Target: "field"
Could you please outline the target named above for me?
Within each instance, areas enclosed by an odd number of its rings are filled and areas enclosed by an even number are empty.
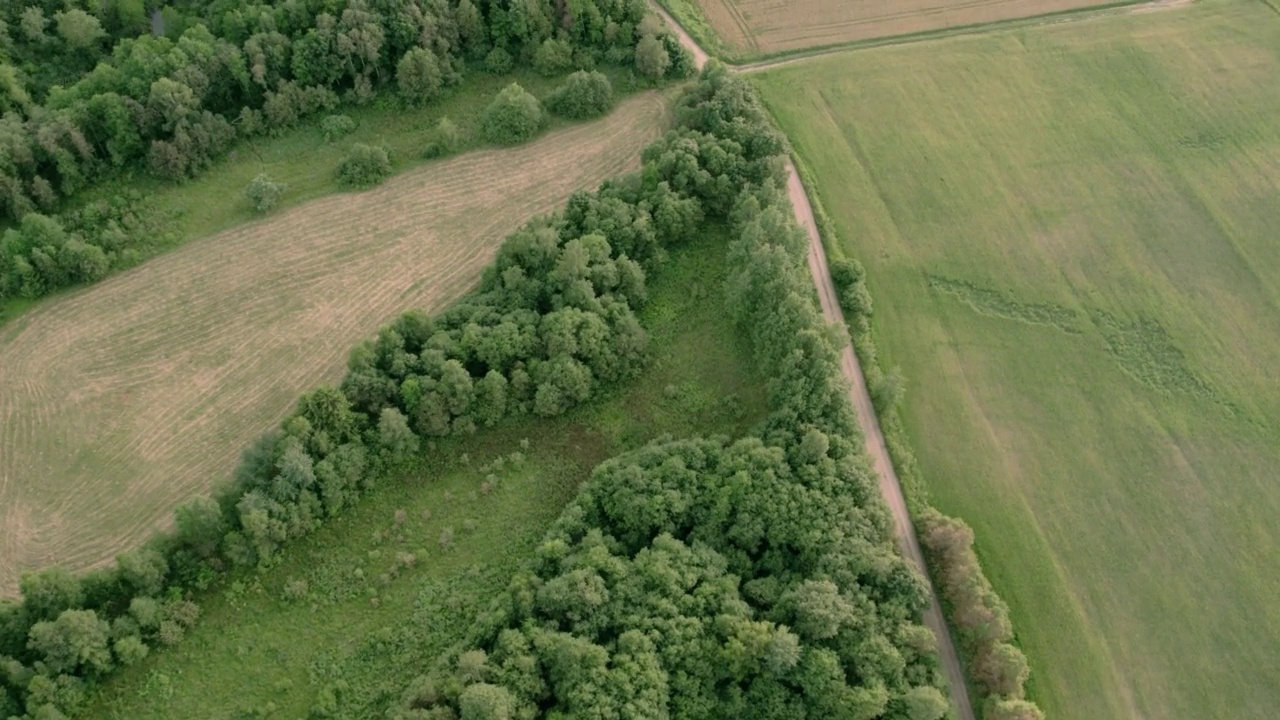
[[[665,119],[665,101],[653,92],[627,100],[604,120],[560,130],[519,148],[471,153],[405,173],[372,192],[331,196],[195,242],[92,287],[39,305],[0,330],[0,596],[14,592],[19,570],[59,564],[78,569],[100,565],[167,523],[172,507],[229,474],[242,447],[285,414],[303,390],[341,377],[349,347],[399,311],[409,308],[437,309],[469,288],[504,236],[529,217],[558,207],[573,189],[590,187],[635,165],[641,148],[657,135]]]
[[[1280,487],[1274,482],[1280,461],[1280,256],[1275,237],[1280,189],[1280,16],[1263,2],[1207,0],[1189,6],[840,54],[756,75],[777,118],[818,180],[819,194],[840,230],[840,252],[865,262],[876,309],[873,331],[884,367],[901,366],[907,379],[904,419],[935,505],[975,526],[980,557],[1006,601],[1033,669],[1031,692],[1050,717],[1066,720],[1169,718],[1271,718],[1280,702],[1280,524]]]
[[[653,340],[650,367],[624,390],[561,418],[505,425],[470,438],[442,443],[412,478],[383,486],[352,511],[285,552],[281,564],[263,575],[245,574],[232,590],[202,599],[203,620],[181,646],[157,654],[104,687],[86,717],[108,718],[233,717],[274,706],[278,717],[305,717],[318,696],[342,677],[337,718],[380,718],[414,675],[426,669],[435,655],[465,633],[478,597],[496,597],[597,462],[665,433],[740,435],[764,414],[763,386],[750,371],[749,349],[726,321],[720,290],[724,275],[723,242],[703,241],[678,251],[650,284],[651,300],[641,317]],[[286,584],[305,580],[306,596],[286,600]],[[418,559],[412,568],[397,567],[397,554],[410,551]],[[479,491],[487,478],[497,478],[497,490],[490,495]],[[439,540],[448,529],[456,540],[446,549]]]
[[[719,46],[736,60],[889,37],[1073,11],[1088,7],[1111,4],[1103,0],[799,0],[671,0],[682,19],[700,14],[720,41]]]

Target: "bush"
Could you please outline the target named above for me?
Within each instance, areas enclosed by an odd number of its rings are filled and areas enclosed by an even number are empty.
[[[482,131],[486,140],[498,144],[511,145],[527,141],[535,135],[542,126],[543,116],[541,107],[537,99],[526,91],[517,83],[513,83],[502,90],[484,112],[482,119]]]
[[[569,43],[561,40],[547,39],[538,48],[534,53],[533,64],[535,70],[541,74],[548,77],[562,74],[573,66],[573,48]]]
[[[327,142],[332,142],[348,135],[356,130],[357,124],[353,119],[346,115],[338,114],[325,116],[320,123],[321,132]]]
[[[384,147],[355,144],[336,169],[336,176],[339,184],[348,188],[368,188],[379,184],[391,175],[392,169],[388,152]]]
[[[261,173],[253,179],[246,189],[246,195],[257,212],[264,213],[269,211],[276,206],[287,188],[286,184],[274,182],[266,173]]]
[[[494,49],[485,56],[484,63],[485,68],[490,74],[500,75],[509,73],[512,69],[514,64],[513,57],[504,49],[499,47]]]
[[[443,75],[438,61],[434,53],[425,48],[417,47],[406,52],[397,65],[396,79],[400,94],[408,105],[422,105],[437,97],[443,85]]]
[[[554,114],[573,119],[581,119],[599,116],[607,113],[614,101],[610,81],[604,74],[597,72],[578,71],[569,76],[567,80],[547,97],[546,104],[547,109]]]
[[[460,133],[458,128],[449,118],[445,117],[440,120],[433,132],[432,140],[426,145],[423,151],[423,157],[430,159],[455,153],[460,142]]]

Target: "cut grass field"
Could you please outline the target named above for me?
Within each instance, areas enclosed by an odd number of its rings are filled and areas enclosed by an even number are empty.
[[[904,419],[934,504],[974,525],[979,554],[1005,600],[1033,669],[1031,692],[1050,717],[1068,720],[1171,718],[1272,718],[1280,701],[1280,524],[1280,486],[1274,481],[1280,462],[1280,260],[1275,239],[1280,196],[1280,16],[1260,1],[1207,0],[1176,9],[841,54],[756,75],[778,119],[818,181],[818,193],[840,230],[841,252],[864,262],[877,308],[873,331],[884,367],[901,366],[908,381]]]
[[[0,330],[0,596],[14,592],[19,571],[58,564],[78,570],[104,563],[168,522],[172,508],[230,473],[242,447],[281,418],[305,388],[341,377],[348,349],[398,312],[410,308],[437,309],[472,286],[505,235],[529,217],[554,209],[571,193],[636,166],[641,148],[658,135],[666,120],[666,103],[659,94],[649,92],[626,101],[604,120],[562,129],[521,147],[472,153],[410,171],[367,193],[334,195],[192,243],[94,286],[36,306]]]
[[[1112,0],[706,0],[665,0],[685,25],[701,31],[699,39],[705,42],[708,34],[717,36],[706,46],[734,60],[744,60],[897,36],[902,36],[1067,12],[1098,6],[1127,4]]]
[[[249,713],[275,707],[274,717],[306,717],[317,698],[339,678],[338,705],[328,717],[381,718],[413,677],[427,669],[435,655],[465,634],[474,611],[500,592],[596,463],[665,433],[741,435],[762,417],[764,410],[763,384],[751,374],[749,347],[732,329],[722,302],[724,238],[677,250],[649,287],[651,300],[640,316],[651,335],[651,362],[639,378],[613,394],[556,420],[529,420],[442,443],[409,478],[385,483],[350,512],[285,552],[279,565],[266,573],[237,575],[238,588],[201,600],[204,616],[182,645],[156,654],[103,687],[85,716],[97,718],[258,717]],[[286,585],[306,582],[300,597],[286,599]],[[415,555],[412,568],[396,561],[401,552]],[[439,538],[452,528],[454,541],[446,550]],[[481,486],[496,479],[496,490],[485,494]]]

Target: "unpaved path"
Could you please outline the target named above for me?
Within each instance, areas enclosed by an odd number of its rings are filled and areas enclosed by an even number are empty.
[[[849,397],[856,410],[859,424],[866,439],[867,451],[879,476],[881,493],[890,509],[901,554],[914,563],[928,583],[928,573],[901,487],[889,455],[860,365],[851,345],[846,344],[841,353],[841,368],[849,386]],[[788,160],[788,192],[798,221],[809,236],[809,268],[817,289],[823,314],[828,322],[844,327],[844,320],[810,204],[793,162]],[[975,716],[969,698],[959,657],[942,613],[937,594],[930,582],[930,605],[924,616],[925,624],[937,638],[942,665],[947,678],[953,705],[957,710],[959,720],[974,720]]]
[[[858,421],[866,439],[867,451],[880,480],[881,493],[890,509],[900,552],[915,565],[930,587],[930,605],[924,616],[925,625],[934,633],[938,643],[941,663],[947,678],[953,707],[959,720],[976,720],[968,694],[961,663],[948,627],[945,622],[936,590],[932,586],[900,483],[889,456],[860,365],[851,345],[846,344],[841,354],[841,368],[849,386],[849,398],[856,410]],[[797,221],[809,237],[808,264],[818,293],[823,314],[829,324],[845,325],[810,203],[793,161],[787,159],[788,191]],[[650,4],[676,33],[682,43],[694,56],[699,70],[708,62],[709,56],[675,20],[654,2]]]

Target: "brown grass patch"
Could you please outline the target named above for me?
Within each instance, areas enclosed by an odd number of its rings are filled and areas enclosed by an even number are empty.
[[[519,148],[472,153],[402,174],[374,191],[325,197],[263,221],[207,237],[86,290],[49,303],[8,324],[0,334],[0,594],[14,593],[19,571],[57,563],[77,570],[100,565],[169,522],[172,508],[229,475],[243,446],[284,417],[303,390],[340,379],[349,347],[407,308],[437,309],[470,288],[504,236],[529,217],[556,209],[570,193],[637,166],[640,149],[658,134],[666,114],[663,99],[650,93],[628,100],[603,121],[567,128]]]

